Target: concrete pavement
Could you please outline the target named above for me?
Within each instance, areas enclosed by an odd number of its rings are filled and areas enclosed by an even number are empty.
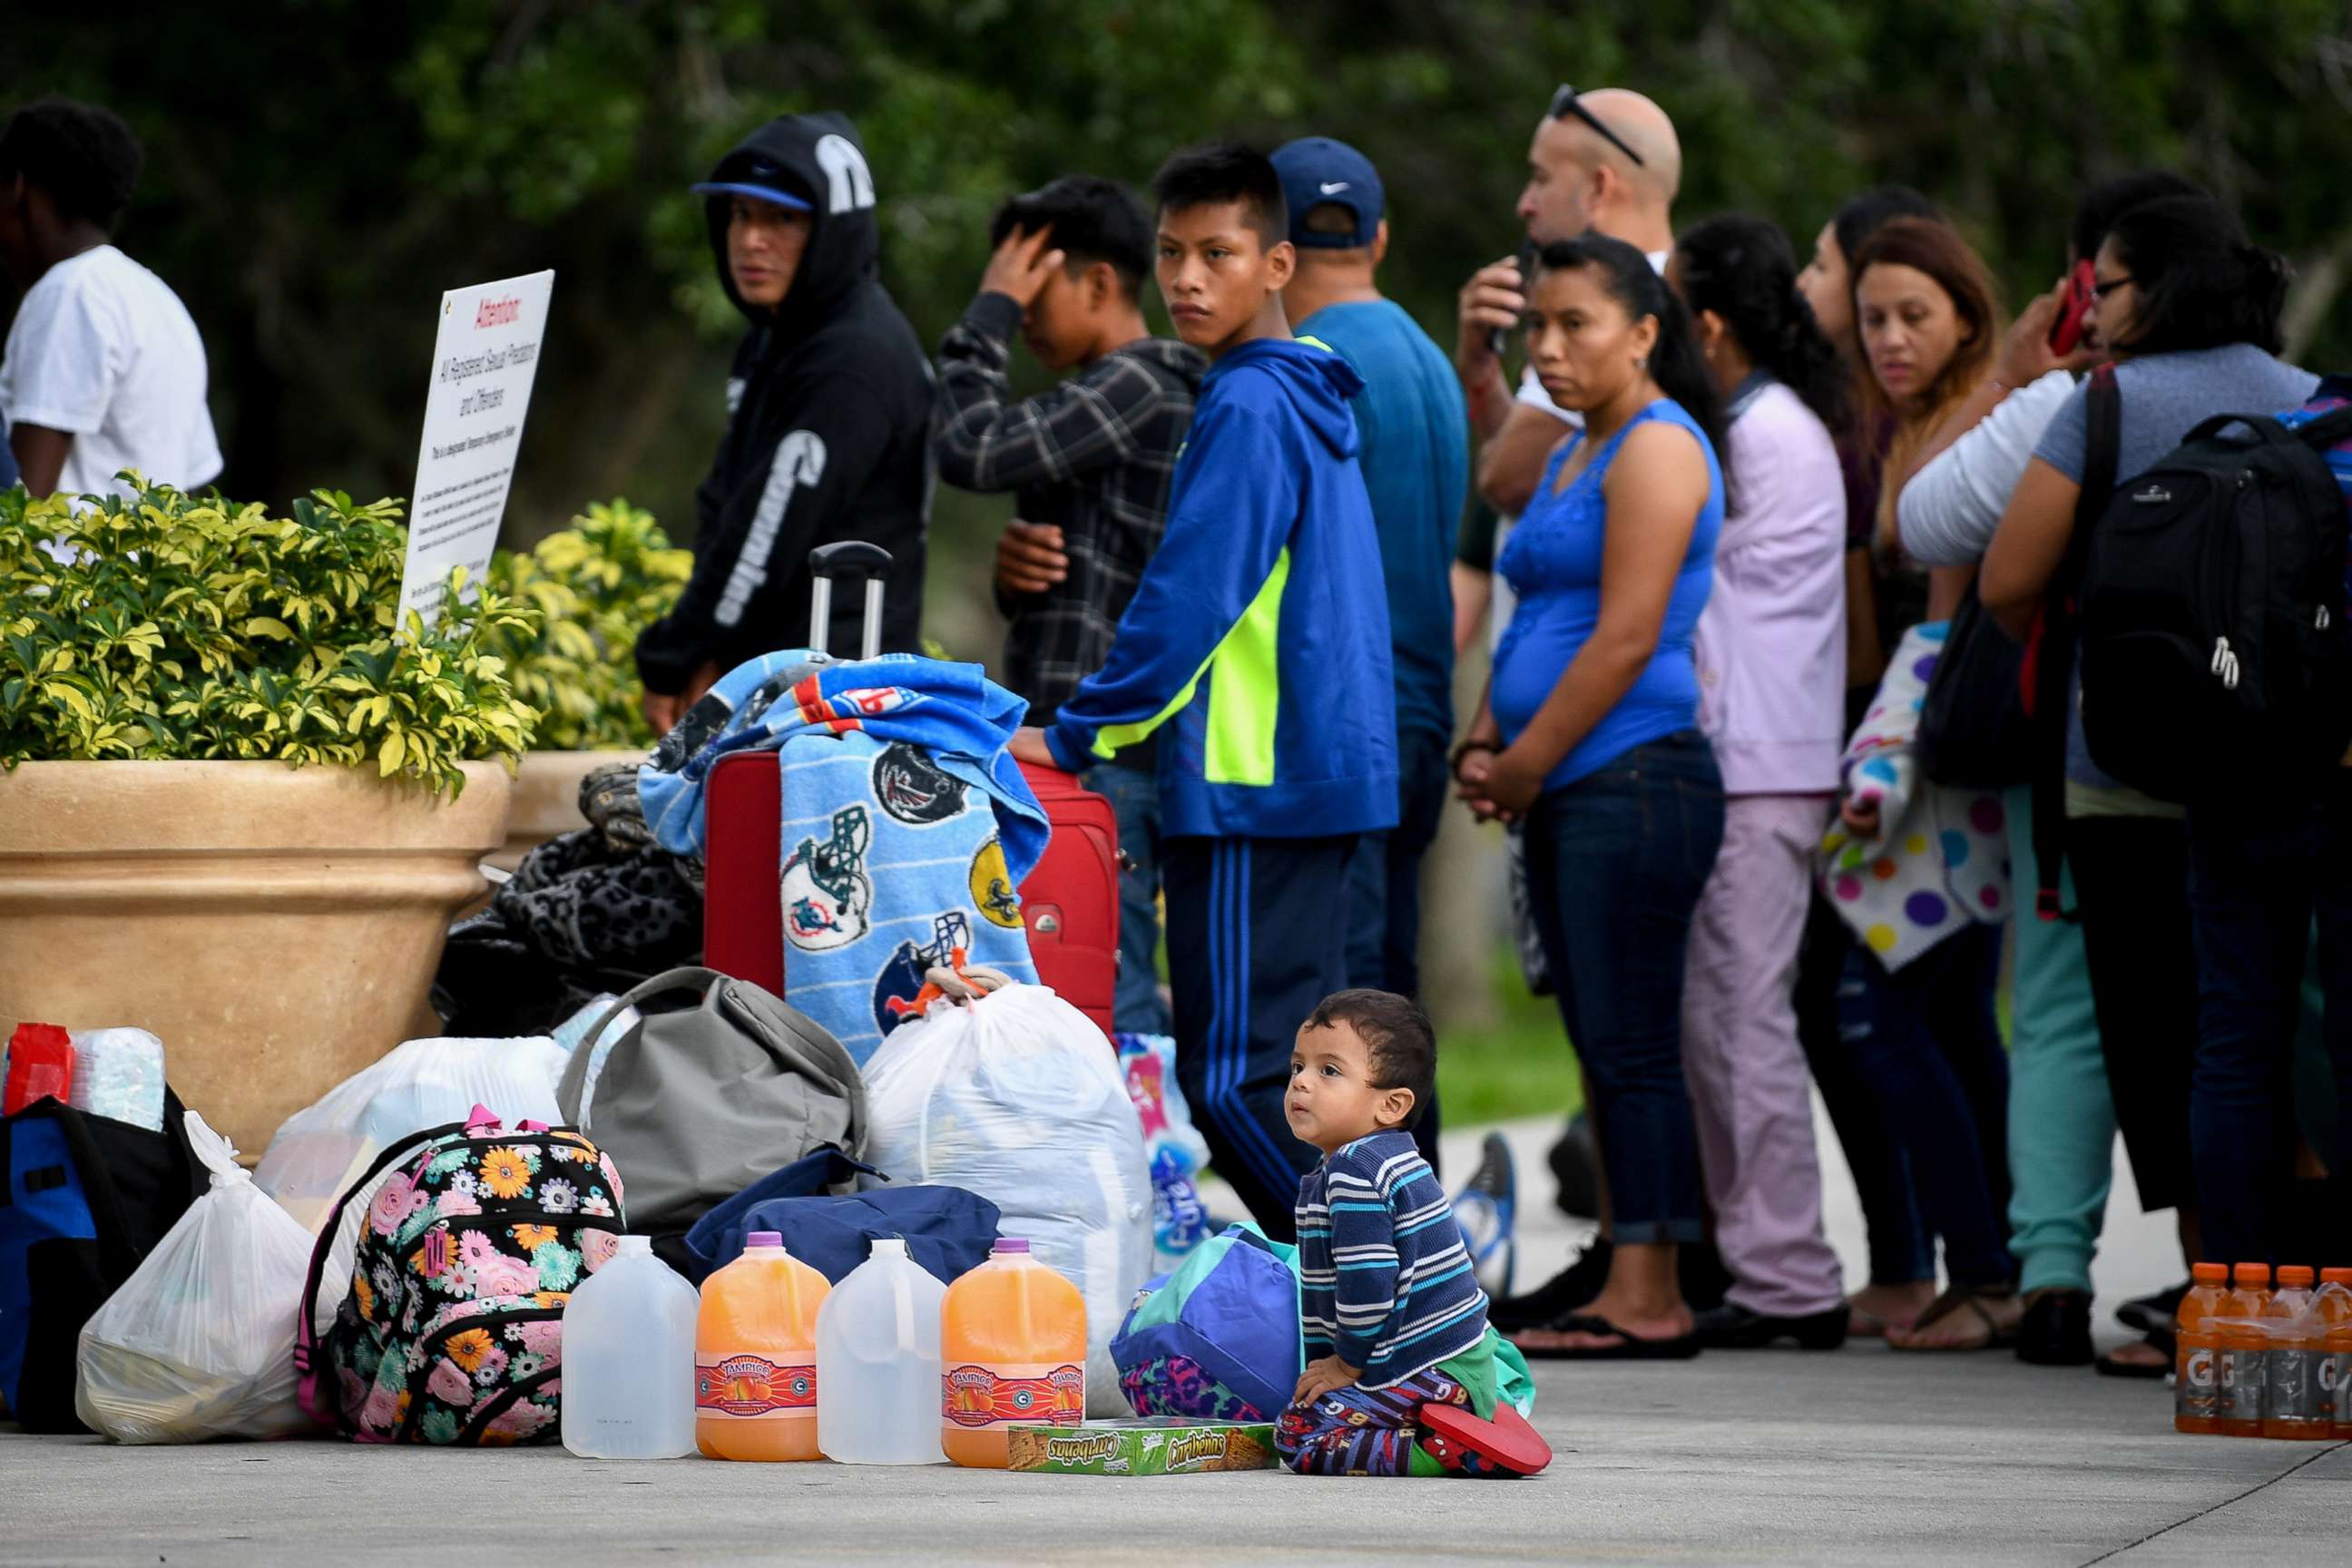
[[[1538,1366],[1538,1422],[1558,1452],[1545,1477],[1508,1483],[1312,1480],[1275,1473],[1136,1479],[684,1461],[635,1466],[572,1460],[560,1450],[484,1452],[361,1449],[325,1442],[154,1450],[0,1435],[0,1563],[49,1564],[404,1563],[477,1558],[554,1564],[784,1561],[906,1563],[1162,1561],[1951,1563],[2124,1564],[2342,1562],[2352,1556],[2352,1447],[2176,1436],[2162,1386],[2032,1370],[2001,1354],[1908,1359],[1874,1345],[1832,1352],[1719,1352],[1670,1366]]]
[[[358,1449],[328,1442],[133,1450],[0,1431],[0,1563],[341,1564],[481,1557],[555,1564],[761,1562],[1203,1562],[2124,1564],[2352,1561],[2352,1446],[2183,1437],[2171,1433],[2164,1385],[2031,1369],[2002,1353],[1911,1357],[1859,1342],[1840,1352],[1716,1352],[1674,1366],[1538,1364],[1538,1422],[1558,1453],[1546,1476],[1516,1483],[1310,1481],[1276,1473],[1138,1479],[683,1462],[639,1466],[576,1461],[557,1450],[467,1453]],[[2115,1214],[2099,1270],[2103,1306],[2177,1276],[2163,1221]],[[1576,1234],[1548,1209],[1541,1156],[1549,1123],[1510,1128],[1529,1192],[1528,1275],[1556,1263]],[[1859,1218],[1826,1133],[1831,1238],[1851,1263],[1860,1258]],[[1448,1150],[1453,1172],[1469,1169],[1474,1135]]]

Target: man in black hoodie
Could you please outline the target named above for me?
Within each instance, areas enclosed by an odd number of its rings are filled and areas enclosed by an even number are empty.
[[[781,116],[751,134],[694,190],[707,197],[709,232],[723,287],[750,321],[728,379],[729,424],[709,471],[697,491],[696,569],[677,606],[641,635],[635,651],[649,721],[664,733],[719,677],[750,657],[802,645],[809,627],[811,549],[833,542],[862,539],[891,552],[881,647],[887,652],[917,648],[931,472],[928,437],[933,389],[921,342],[879,283],[874,184],[853,124],[838,113]],[[856,650],[862,595],[837,596],[827,646],[837,654]]]

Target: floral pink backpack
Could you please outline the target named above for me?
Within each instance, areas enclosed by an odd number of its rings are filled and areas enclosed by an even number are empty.
[[[509,1134],[486,1108],[477,1106],[467,1122],[421,1131],[389,1151],[339,1200],[316,1244],[304,1295],[295,1352],[301,1402],[318,1420],[359,1441],[488,1446],[551,1440],[559,1431],[562,1317],[572,1288],[614,1256],[624,1227],[621,1184],[609,1159],[580,1131],[527,1121]],[[320,1289],[351,1204],[368,1199],[346,1294],[324,1333],[315,1331]]]

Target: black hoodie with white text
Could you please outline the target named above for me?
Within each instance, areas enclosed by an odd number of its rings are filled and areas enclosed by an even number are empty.
[[[709,196],[709,229],[722,286],[751,323],[736,352],[728,384],[729,424],[709,472],[698,489],[694,574],[676,607],[639,637],[635,660],[648,690],[679,693],[706,662],[723,673],[754,656],[803,646],[809,631],[812,548],[857,539],[890,552],[881,643],[884,651],[917,651],[932,472],[928,433],[934,392],[925,348],[879,281],[874,184],[853,124],[838,113],[781,116],[751,133],[713,170],[712,183],[786,174],[812,200],[812,230],[784,300],[772,312],[743,304],[728,265],[729,195]],[[826,647],[840,658],[856,655],[864,594],[847,584],[835,597]]]

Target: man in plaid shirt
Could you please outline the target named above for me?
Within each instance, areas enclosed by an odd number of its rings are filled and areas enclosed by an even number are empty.
[[[1153,227],[1135,198],[1114,182],[1072,175],[1006,202],[991,226],[994,252],[973,303],[940,343],[934,444],[940,477],[957,487],[984,493],[1015,492],[1017,512],[999,543],[995,577],[998,604],[1010,621],[1000,678],[1030,703],[1029,723],[1050,724],[1060,703],[1105,662],[1121,616],[1160,542],[1170,485],[1207,361],[1196,349],[1149,334],[1139,294],[1153,264]],[[1117,1028],[1162,1034],[1171,1026],[1156,982],[1159,813],[1152,747],[1147,742],[1087,772],[1086,784],[1111,801],[1131,867],[1122,875]],[[1014,401],[1007,372],[1010,342],[1016,331],[1046,369],[1077,373],[1038,397]]]

